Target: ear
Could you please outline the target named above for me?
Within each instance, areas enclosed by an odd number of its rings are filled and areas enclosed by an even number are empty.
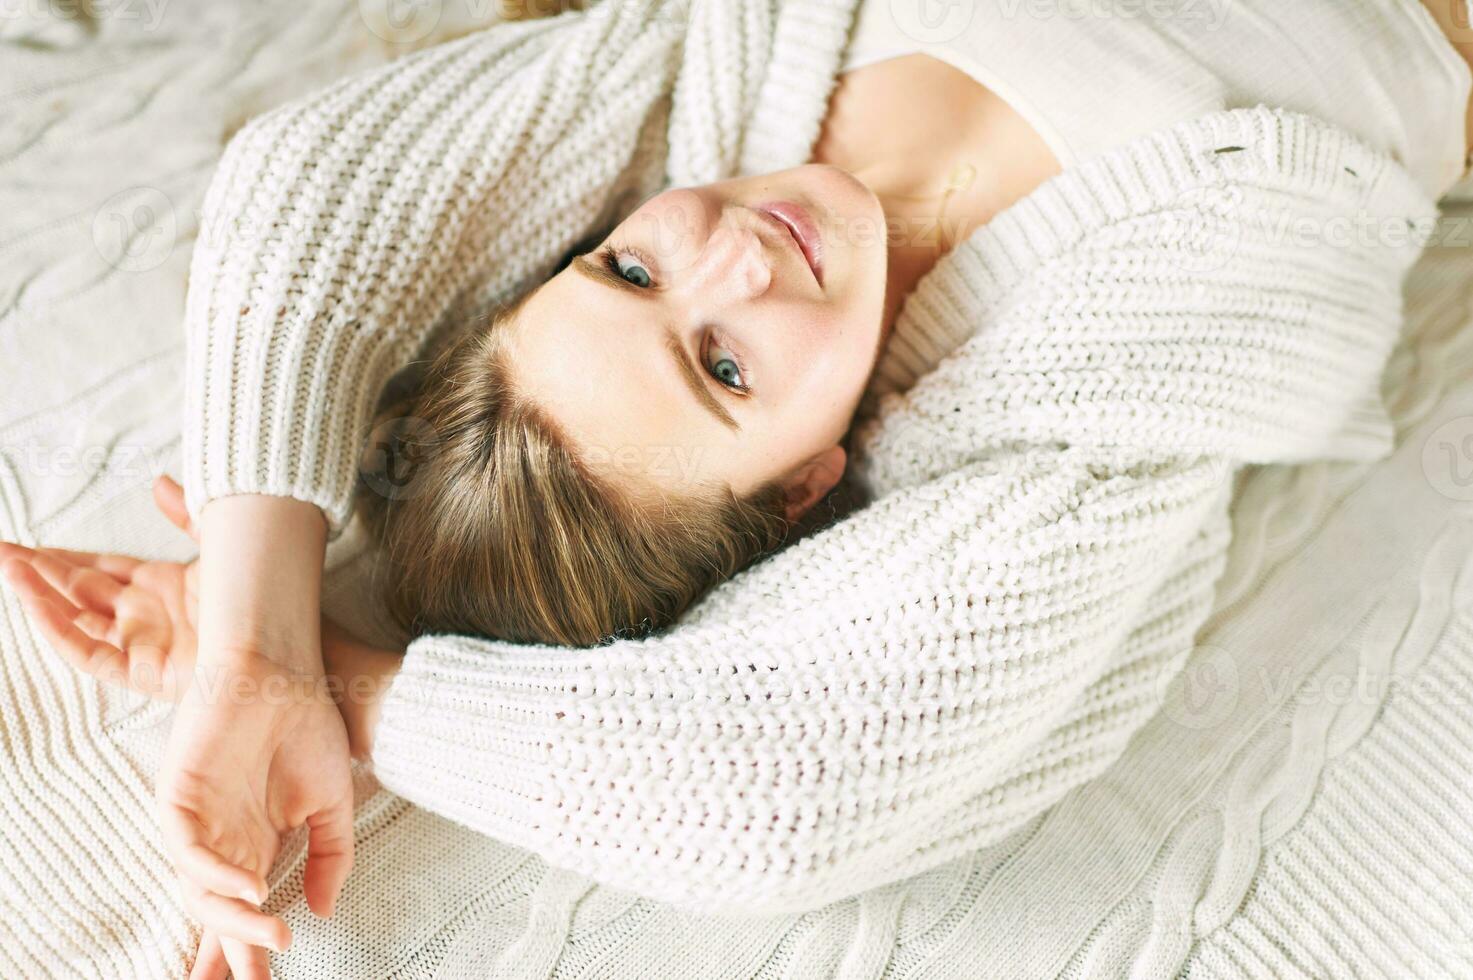
[[[847,460],[845,451],[841,446],[835,445],[813,457],[798,467],[788,478],[784,485],[786,497],[786,518],[789,523],[795,523],[839,482],[843,475]]]

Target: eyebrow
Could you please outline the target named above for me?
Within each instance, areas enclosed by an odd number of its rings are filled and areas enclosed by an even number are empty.
[[[741,432],[741,426],[710,390],[709,384],[702,380],[692,365],[686,350],[675,331],[666,329],[666,348],[675,362],[686,385],[701,404],[723,425],[734,432]],[[590,260],[585,253],[572,259],[572,266],[582,275],[597,283],[636,294],[645,293],[644,288],[637,286],[598,263]]]
[[[697,398],[717,420],[734,432],[741,432],[741,426],[711,392],[709,385],[701,380],[694,369],[684,346],[675,332],[667,330],[666,339],[666,346],[688,386]]]
[[[574,269],[594,282],[628,292],[632,291],[637,292],[642,289],[613,272],[602,263],[591,260],[588,253],[575,256],[571,263]]]

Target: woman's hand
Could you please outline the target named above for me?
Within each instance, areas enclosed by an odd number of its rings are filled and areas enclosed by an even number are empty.
[[[30,549],[0,541],[0,568],[34,623],[54,648],[72,667],[103,682],[119,685],[153,698],[177,702],[192,679],[197,649],[194,590],[197,565],[52,549]]]
[[[187,908],[212,932],[221,936],[222,953],[237,978],[268,977],[262,945],[284,951],[292,938],[283,920],[258,910],[267,893],[266,876],[278,856],[282,836],[298,826],[308,826],[308,854],[303,887],[310,908],[320,916],[329,916],[352,863],[352,793],[345,726],[321,674],[299,673],[248,650],[231,657],[219,655],[208,672],[210,683],[192,683],[179,704],[156,791],[166,848],[183,877]],[[209,935],[201,947],[202,960],[208,947]]]
[[[197,631],[197,566],[4,545],[0,565],[44,634],[71,665],[102,680],[179,703],[156,790],[165,847],[181,875],[186,908],[207,927],[191,977],[223,977],[226,962],[237,978],[269,977],[264,945],[283,950],[291,938],[284,921],[258,910],[267,893],[266,875],[278,853],[281,834],[304,823],[310,829],[304,891],[312,911],[329,916],[352,863],[352,792],[345,725],[322,675],[320,654],[313,650],[300,667],[247,648],[217,648],[202,656]],[[155,486],[155,502],[172,521],[192,533],[179,485],[163,478]]]

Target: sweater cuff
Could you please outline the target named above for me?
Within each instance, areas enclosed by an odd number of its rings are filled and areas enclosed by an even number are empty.
[[[291,498],[318,506],[326,519],[329,541],[339,537],[351,517],[362,459],[371,446],[375,400],[393,366],[409,355],[388,339],[359,335],[347,353],[339,352],[328,367],[321,362],[322,333],[304,322],[294,328],[255,321],[254,311],[240,310],[233,321],[218,311],[207,325],[194,328],[184,429],[183,478],[186,506],[195,521],[207,502],[227,495],[256,494]],[[336,384],[323,383],[324,373],[330,373]]]
[[[551,706],[553,690],[533,691],[539,671],[517,680],[514,671],[496,671],[492,652],[459,649],[455,639],[429,637],[413,642],[382,700],[372,744],[371,769],[386,789],[455,821],[518,846],[533,848],[556,836],[553,809],[559,796],[544,781],[560,768],[558,754],[551,734],[561,715]]]

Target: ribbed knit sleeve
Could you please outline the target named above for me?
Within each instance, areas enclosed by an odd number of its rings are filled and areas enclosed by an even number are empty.
[[[754,914],[807,910],[921,871],[1015,831],[1117,757],[1186,658],[1225,561],[1232,476],[1240,463],[1375,457],[1390,447],[1377,383],[1400,326],[1400,281],[1420,247],[1407,229],[1436,213],[1402,169],[1331,127],[1303,117],[1249,109],[1205,118],[1141,140],[1060,177],[944,259],[912,298],[897,330],[912,347],[923,324],[951,348],[910,390],[885,393],[858,435],[863,475],[878,497],[862,510],[733,577],[663,635],[577,651],[435,635],[414,641],[382,707],[373,763],[382,783],[414,802],[604,882],[706,913]],[[1344,215],[1359,215],[1378,231],[1363,235],[1332,232]]]
[[[684,8],[679,2],[612,3],[546,20],[506,24],[414,54],[253,119],[230,140],[204,201],[200,236],[193,253],[186,309],[188,355],[183,457],[186,500],[193,516],[212,498],[240,492],[290,496],[321,506],[336,537],[349,512],[370,416],[389,376],[412,361],[436,335],[546,275],[562,253],[604,219],[618,194],[649,192],[663,176],[663,152],[648,151],[648,129],[660,126],[678,65]]]

